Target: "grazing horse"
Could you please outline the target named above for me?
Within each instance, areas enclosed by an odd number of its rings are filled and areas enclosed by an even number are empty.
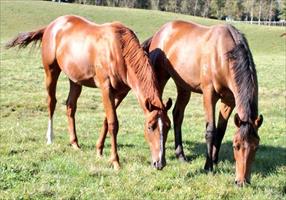
[[[117,150],[117,144],[118,122],[116,110],[120,103],[131,89],[134,91],[143,110],[146,118],[145,125],[145,137],[150,147],[154,167],[161,170],[165,165],[165,144],[168,131],[170,127],[170,121],[167,115],[167,111],[171,106],[172,103],[170,99],[165,106],[162,102],[154,72],[149,59],[141,47],[139,42],[133,31],[118,22],[98,25],[78,16],[61,16],[52,22],[47,26],[36,31],[31,32],[21,33],[6,45],[7,48],[17,46],[22,47],[26,47],[30,42],[42,41],[42,61],[44,66],[46,77],[46,87],[48,95],[48,106],[49,118],[47,134],[47,144],[52,143],[53,133],[53,116],[56,104],[56,84],[61,71],[65,73],[69,79],[70,85],[69,95],[66,103],[67,107],[68,127],[71,145],[75,148],[79,148],[76,132],[75,123],[75,116],[77,100],[80,95],[83,86],[93,87],[97,87],[101,89],[103,103],[106,117],[96,146],[98,156],[102,154],[103,144],[108,130],[111,137],[111,161],[115,169],[120,168]]]
[[[237,130],[233,140],[234,155],[236,162],[236,183],[241,186],[246,182],[250,182],[250,173],[251,167],[259,141],[258,130],[263,120],[262,115],[258,116],[258,86],[255,65],[246,38],[237,29],[230,25],[219,25],[208,27],[189,22],[179,21],[174,21],[164,25],[162,28],[142,44],[144,50],[148,53],[156,72],[161,94],[165,85],[170,77],[174,80],[177,88],[177,99],[173,112],[173,116],[175,136],[175,152],[178,159],[185,160],[182,142],[181,129],[185,108],[190,98],[191,92],[202,93],[206,124],[206,131],[205,136],[207,147],[207,156],[204,169],[213,171],[213,163],[218,163],[218,155],[222,140],[224,136],[228,120],[235,105],[237,106],[237,114],[235,114],[235,123]],[[216,127],[215,118],[215,105],[220,98],[221,104],[218,122]]]

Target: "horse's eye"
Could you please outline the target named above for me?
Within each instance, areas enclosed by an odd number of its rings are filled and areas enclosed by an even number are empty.
[[[153,132],[153,127],[152,126],[148,126],[148,132],[150,132],[148,133]]]
[[[234,150],[238,151],[240,149],[240,145],[235,145],[233,146]]]

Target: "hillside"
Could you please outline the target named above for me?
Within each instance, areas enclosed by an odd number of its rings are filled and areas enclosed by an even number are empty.
[[[85,17],[97,23],[101,23],[115,21],[120,21],[135,30],[141,41],[142,41],[154,33],[160,26],[169,21],[177,19],[192,21],[206,25],[211,25],[226,22],[220,21],[172,13],[146,10],[121,8],[113,8],[93,6],[84,5],[46,2],[24,2],[18,1],[15,3],[12,1],[1,1],[1,40],[9,38],[19,32],[30,30],[46,25],[57,17],[62,15],[73,14]],[[262,52],[271,50],[271,53],[276,53],[282,51],[283,47],[283,39],[279,37],[285,31],[285,27],[277,27],[259,26],[240,24],[235,24],[241,31],[245,33],[250,43],[251,49],[255,52]]]
[[[286,185],[286,146],[285,137],[286,61],[286,39],[279,37],[286,28],[238,24],[233,24],[244,33],[249,41],[256,65],[259,83],[259,112],[263,114],[264,121],[259,133],[261,140],[253,168],[251,185],[244,188],[237,188],[234,184],[235,166],[232,149],[232,140],[235,130],[232,114],[221,149],[219,163],[214,174],[206,174],[203,170],[206,146],[204,136],[205,123],[201,95],[193,94],[185,113],[184,123],[182,129],[185,152],[190,162],[180,163],[175,158],[173,129],[170,130],[166,147],[167,166],[161,171],[156,171],[150,167],[150,154],[148,145],[144,140],[143,130],[144,116],[132,91],[118,108],[118,116],[120,125],[118,137],[119,154],[123,168],[118,172],[114,171],[108,162],[110,150],[110,141],[107,137],[103,158],[99,159],[95,155],[95,144],[99,134],[104,116],[100,93],[98,89],[84,88],[78,102],[76,118],[78,136],[82,151],[74,151],[68,144],[66,109],[65,103],[68,92],[68,81],[63,73],[60,77],[57,89],[58,104],[55,113],[54,124],[55,138],[53,146],[46,146],[45,139],[48,117],[46,106],[46,94],[44,82],[44,72],[39,49],[28,48],[20,51],[16,49],[8,50],[3,48],[5,43],[20,32],[33,30],[46,25],[58,16],[72,14],[83,16],[97,23],[120,21],[133,29],[142,42],[149,37],[166,22],[177,19],[192,21],[206,25],[212,25],[225,22],[171,13],[133,9],[100,7],[83,5],[33,1],[0,1],[1,9],[0,35],[1,39],[0,66],[0,199],[179,199],[255,199],[259,200],[278,199],[285,199]],[[171,96],[175,104],[177,90],[171,80],[165,89],[164,100]]]

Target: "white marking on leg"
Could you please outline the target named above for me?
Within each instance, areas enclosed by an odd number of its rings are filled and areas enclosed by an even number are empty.
[[[49,120],[48,125],[47,136],[46,134],[47,140],[47,144],[49,144],[47,145],[52,144],[53,136],[54,138],[53,131],[53,122],[52,118],[50,119]]]
[[[158,121],[159,128],[160,134],[160,150],[159,157],[161,161],[163,154],[163,124],[161,119],[159,116]]]

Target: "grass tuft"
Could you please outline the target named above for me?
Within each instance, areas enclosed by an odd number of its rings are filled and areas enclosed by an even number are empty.
[[[141,41],[149,37],[165,23],[175,19],[180,19],[192,21],[207,25],[222,23],[218,21],[164,12],[119,8],[112,8],[70,4],[34,1],[0,1],[1,16],[0,29],[1,41],[0,87],[0,199],[179,199],[286,199],[286,143],[285,136],[286,100],[285,80],[286,74],[285,39],[278,36],[286,30],[278,27],[257,26],[242,24],[234,24],[239,29],[245,33],[253,53],[258,75],[259,87],[259,110],[264,116],[264,122],[259,132],[261,142],[252,171],[252,184],[244,188],[239,188],[234,185],[234,175],[235,171],[232,148],[232,139],[235,129],[232,116],[220,151],[220,161],[213,173],[206,174],[202,169],[204,164],[206,147],[204,139],[204,114],[201,95],[193,94],[186,111],[182,129],[185,153],[189,161],[184,163],[177,161],[174,155],[174,141],[173,130],[170,130],[166,147],[167,166],[161,171],[154,170],[150,165],[150,154],[148,144],[144,141],[143,130],[144,116],[132,91],[118,109],[119,124],[118,147],[122,170],[115,172],[109,162],[110,146],[109,136],[106,142],[103,159],[96,158],[95,146],[102,124],[104,116],[100,93],[97,89],[84,88],[79,99],[76,120],[78,135],[82,151],[74,151],[68,144],[69,138],[67,131],[66,107],[64,103],[67,97],[69,84],[67,78],[62,74],[58,82],[57,93],[58,104],[55,112],[54,123],[55,140],[52,145],[46,146],[45,135],[48,121],[46,107],[46,95],[44,83],[44,73],[41,62],[40,48],[28,48],[24,50],[4,50],[5,43],[20,32],[34,30],[47,24],[59,16],[69,14],[80,15],[98,23],[121,21],[135,31]],[[174,83],[170,81],[165,89],[164,99],[171,97],[175,102],[176,92]]]

